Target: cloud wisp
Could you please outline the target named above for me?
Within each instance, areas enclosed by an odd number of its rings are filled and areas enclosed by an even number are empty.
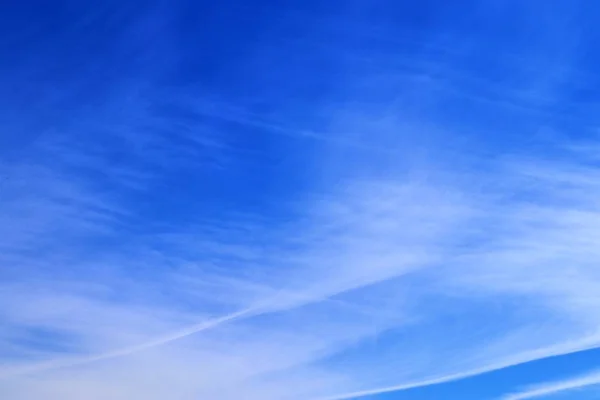
[[[494,43],[496,23],[483,41],[447,21],[438,33],[422,32],[421,39],[388,43],[398,25],[362,20],[372,13],[341,9],[318,25],[306,23],[302,10],[289,10],[276,19],[268,12],[237,22],[256,34],[255,43],[240,45],[227,40],[237,32],[210,32],[224,43],[197,43],[187,31],[208,25],[183,18],[197,13],[190,4],[168,10],[163,6],[112,17],[124,23],[101,27],[121,45],[112,53],[82,64],[101,65],[65,81],[64,75],[39,96],[57,120],[46,120],[32,107],[43,128],[28,125],[31,116],[22,114],[18,125],[34,132],[1,152],[0,177],[0,393],[11,399],[152,399],[344,400],[440,384],[549,357],[600,347],[600,272],[600,187],[597,139],[564,134],[566,124],[595,122],[583,112],[573,110],[564,85],[577,72],[572,35],[568,24],[552,18],[521,28],[534,43],[522,48],[511,42]],[[526,399],[595,383],[594,374],[509,395],[508,400]],[[516,13],[511,7],[488,3],[477,10],[477,18]],[[104,15],[100,9],[72,29],[85,31]],[[515,5],[529,23],[540,7]],[[119,77],[106,76],[108,89],[92,85],[101,70]],[[559,132],[551,142],[536,136],[543,129]],[[216,62],[224,47],[240,56]],[[82,49],[69,31],[64,48]],[[24,61],[23,74],[44,75]],[[367,32],[347,28],[366,25],[379,29]],[[68,66],[55,59],[57,71],[69,70]],[[156,49],[145,45],[148,37],[156,38]],[[203,60],[191,57],[200,47]]]
[[[569,379],[532,386],[521,391],[502,397],[503,400],[522,400],[549,397],[563,393],[580,390],[584,390],[597,385],[600,385],[600,372],[594,370],[593,372]]]

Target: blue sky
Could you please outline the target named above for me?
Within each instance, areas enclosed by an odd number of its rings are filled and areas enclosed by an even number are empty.
[[[18,400],[132,399],[389,400],[451,400],[600,399],[600,183],[599,100],[600,5],[592,1],[372,1],[145,1],[25,1],[2,4],[0,18],[0,397]]]

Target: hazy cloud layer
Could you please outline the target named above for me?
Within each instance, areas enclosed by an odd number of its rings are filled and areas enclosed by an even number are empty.
[[[15,26],[1,52],[15,54],[15,62],[5,63],[0,108],[3,112],[0,157],[0,394],[8,399],[280,399],[342,400],[432,385],[600,346],[600,168],[600,151],[594,131],[596,106],[581,92],[596,79],[583,58],[591,49],[584,3],[486,2],[476,7],[463,1],[455,10],[437,3],[430,12],[384,2],[348,4],[334,9],[305,6],[281,10],[259,5],[250,18],[248,6],[155,5],[151,8],[65,5],[50,22],[35,19],[38,32]],[[522,382],[501,389],[509,400],[533,398],[598,383],[595,374],[517,392]],[[424,25],[409,25],[424,12]]]

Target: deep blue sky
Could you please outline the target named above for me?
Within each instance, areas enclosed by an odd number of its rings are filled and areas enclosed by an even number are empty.
[[[0,4],[0,327],[0,397],[10,399],[244,399],[337,400],[354,398],[495,400],[548,399],[594,399],[600,397],[600,317],[600,235],[599,108],[600,3],[592,1],[490,0],[480,1],[175,1],[10,1]]]

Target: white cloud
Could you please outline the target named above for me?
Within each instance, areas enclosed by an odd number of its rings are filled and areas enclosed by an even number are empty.
[[[600,224],[598,169],[583,153],[570,153],[558,162],[556,156],[486,160],[485,168],[469,170],[452,156],[437,158],[459,135],[453,128],[441,129],[426,117],[397,117],[396,108],[370,112],[353,110],[336,113],[323,133],[305,131],[218,103],[183,101],[192,114],[212,117],[295,140],[318,142],[305,157],[309,188],[273,199],[289,219],[250,215],[207,215],[188,198],[187,209],[166,210],[183,213],[178,222],[153,220],[156,213],[140,214],[149,197],[171,196],[169,185],[155,185],[180,178],[180,172],[243,168],[234,162],[245,150],[230,145],[213,126],[157,118],[137,96],[130,102],[116,101],[76,128],[99,133],[101,139],[74,143],[52,139],[29,151],[29,161],[1,164],[1,174],[12,178],[3,183],[0,204],[0,319],[4,327],[0,333],[0,392],[12,399],[197,399],[348,399],[446,382],[547,357],[600,346],[599,288]],[[422,75],[433,75],[424,91],[421,81],[409,85],[424,103],[457,93],[497,107],[509,106],[539,116],[557,88],[555,75],[569,68],[557,68],[514,90],[495,87],[487,79],[471,79],[468,72],[446,67],[432,57]],[[125,153],[115,158],[110,149]]]
[[[530,387],[522,391],[507,395],[502,398],[504,400],[522,400],[547,397],[565,392],[580,390],[595,386],[600,384],[600,372],[595,371],[581,376],[560,381],[551,382]]]
[[[217,393],[234,398],[243,393],[249,398],[310,398],[343,399],[439,383],[550,356],[595,347],[600,343],[597,321],[596,277],[589,263],[597,258],[594,248],[596,210],[589,191],[575,190],[566,195],[554,186],[561,184],[559,173],[533,174],[524,174],[536,184],[534,204],[524,196],[511,201],[468,193],[470,189],[400,178],[357,182],[311,201],[301,226],[293,222],[277,228],[266,253],[257,253],[252,242],[233,244],[214,242],[204,234],[189,232],[165,237],[193,250],[196,243],[226,257],[205,263],[200,253],[178,251],[171,260],[177,273],[160,273],[160,279],[136,275],[132,265],[151,271],[167,261],[159,254],[142,250],[133,261],[128,254],[116,254],[100,262],[80,257],[77,267],[92,273],[67,282],[44,278],[43,282],[6,285],[2,297],[2,317],[8,328],[2,340],[4,350],[11,346],[17,351],[39,349],[29,355],[30,361],[18,360],[4,362],[5,389],[15,399],[31,399],[43,392],[50,398],[77,398],[88,392],[118,398],[141,393],[159,398],[176,386],[178,399]],[[33,328],[52,333],[47,343],[19,341],[19,335]],[[54,338],[63,337],[72,344],[68,350],[61,349]],[[506,184],[516,179],[505,174]]]

